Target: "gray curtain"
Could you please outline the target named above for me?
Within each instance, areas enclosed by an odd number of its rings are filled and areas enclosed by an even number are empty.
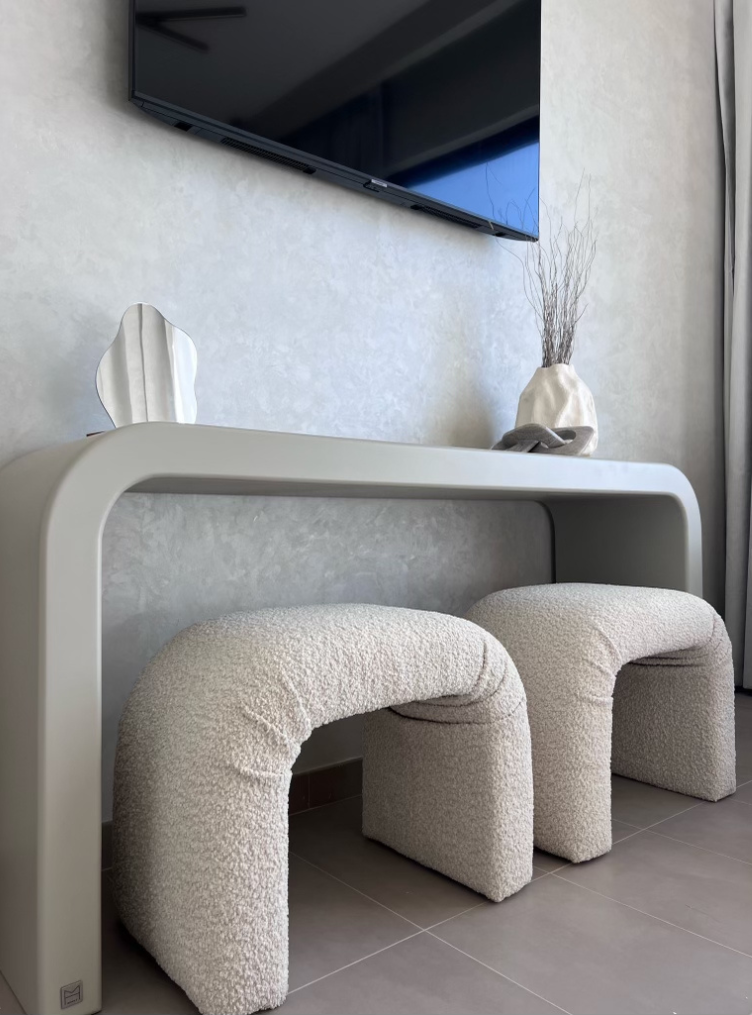
[[[752,496],[752,88],[752,2],[748,0],[715,0],[715,31],[721,123],[726,171],[724,352],[724,406],[726,466],[726,595],[725,618],[733,644],[737,682],[752,689],[752,560],[750,538],[750,512]]]

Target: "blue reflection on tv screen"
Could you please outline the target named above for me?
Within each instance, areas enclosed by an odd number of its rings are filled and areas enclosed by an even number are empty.
[[[528,233],[537,234],[539,142],[535,140],[491,159],[474,165],[447,170],[440,176],[412,183],[412,189],[427,196],[470,211],[496,221],[500,221]]]

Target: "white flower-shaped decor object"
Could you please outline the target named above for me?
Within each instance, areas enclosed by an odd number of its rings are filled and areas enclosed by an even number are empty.
[[[195,382],[197,367],[197,349],[191,338],[167,321],[159,311],[149,304],[137,303],[128,308],[123,316],[117,336],[100,361],[96,377],[97,390],[104,407],[117,427],[146,421],[169,421],[195,424],[197,413]]]

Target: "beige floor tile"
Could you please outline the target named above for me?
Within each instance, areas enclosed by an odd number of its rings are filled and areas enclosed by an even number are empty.
[[[566,879],[725,945],[752,954],[752,866],[653,833],[644,831],[616,845],[610,854],[588,863],[572,866],[560,872]]]
[[[548,853],[541,850],[535,849],[533,856],[533,862],[534,866],[544,871],[549,872],[560,869],[570,863],[565,859]]]
[[[612,842],[615,843],[635,834],[639,831],[639,827],[634,825],[627,824],[623,822],[612,819]]]
[[[298,858],[290,857],[290,990],[300,986],[392,944],[416,932],[415,926]]]
[[[752,782],[749,782],[740,786],[733,798],[738,802],[743,802],[752,804]]]
[[[404,938],[417,930],[413,925],[297,858],[291,856],[290,898],[290,987],[294,988],[331,972]],[[104,1012],[108,1015],[131,1013],[135,1015],[167,1015],[196,1012],[195,1008],[179,987],[170,980],[148,954],[138,946],[117,921],[109,894],[109,878],[105,876],[103,883]]]
[[[714,851],[752,864],[752,807],[742,802],[737,802],[733,796],[716,803],[701,802],[698,807],[665,821],[653,830],[657,833],[672,837],[695,846]]]
[[[284,1015],[402,1015],[478,1015],[482,1013],[504,1015],[531,1015],[558,1012],[557,1008],[501,977],[428,934],[424,933],[290,995],[287,1001],[278,1011]]]
[[[697,800],[693,798],[629,779],[614,776],[612,780],[612,815],[615,820],[641,828],[649,826],[696,804]]]
[[[496,906],[483,907],[452,920],[435,930],[435,934],[571,1013],[614,1015],[647,1013],[748,1014],[752,1008],[752,960],[563,880],[558,874],[535,880],[517,895]]]
[[[483,901],[483,897],[457,883],[406,858],[386,847],[364,838],[360,831],[361,800],[356,798],[293,816],[290,822],[290,851],[309,861],[419,926],[427,927],[454,916]]]

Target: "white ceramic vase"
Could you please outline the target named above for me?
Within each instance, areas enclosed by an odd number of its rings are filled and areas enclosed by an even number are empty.
[[[586,384],[580,379],[572,366],[568,364],[556,364],[549,367],[539,367],[520,396],[515,427],[530,423],[537,423],[553,429],[562,427],[589,426],[595,431],[594,437],[585,454],[589,456],[596,449],[598,442],[598,424],[593,396]]]

